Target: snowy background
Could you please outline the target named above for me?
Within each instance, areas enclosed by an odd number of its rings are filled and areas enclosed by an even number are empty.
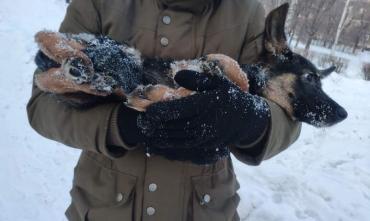
[[[356,56],[341,54],[351,60],[348,70],[344,75],[335,74],[324,81],[324,89],[336,100],[348,110],[349,116],[345,122],[329,129],[318,129],[305,125],[299,141],[282,154],[258,167],[249,167],[234,160],[238,177],[241,184],[240,194],[242,199],[239,209],[242,220],[255,221],[370,221],[370,82],[366,82],[360,78],[360,65],[362,61],[370,61],[370,54],[361,54]],[[46,28],[56,30],[64,15],[66,6],[61,0],[0,0],[0,93],[1,97],[0,104],[0,221],[36,221],[65,220],[64,212],[70,200],[68,192],[71,186],[73,168],[78,158],[79,151],[45,139],[38,135],[29,127],[26,115],[26,103],[30,96],[32,76],[34,68],[33,59],[36,49],[33,39],[35,32]],[[326,53],[324,49],[312,47],[314,50]]]

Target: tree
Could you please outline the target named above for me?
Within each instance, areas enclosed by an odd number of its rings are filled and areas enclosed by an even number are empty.
[[[352,0],[346,0],[346,3],[343,10],[341,18],[339,24],[337,28],[336,36],[334,42],[334,44],[332,46],[331,54],[334,54],[335,46],[337,45],[340,35],[342,32],[344,27],[344,23],[346,19],[348,9],[350,1]]]
[[[305,52],[307,53],[311,46],[312,42],[318,33],[319,30],[323,19],[325,14],[326,13],[330,10],[335,3],[335,0],[317,0],[313,2],[317,3],[313,5],[313,8],[311,8],[309,16],[311,16],[312,19],[309,20],[309,24],[306,30],[308,37],[305,47]]]
[[[283,0],[261,0],[267,12],[285,2],[291,2],[290,14],[287,23],[287,33],[289,37],[289,44],[291,44],[292,40],[296,40],[296,48],[299,42],[304,42],[306,54],[309,50],[311,45],[315,44],[329,48],[334,48],[339,44],[349,47],[352,47],[354,51],[362,47],[370,47],[368,42],[370,37],[370,0]]]

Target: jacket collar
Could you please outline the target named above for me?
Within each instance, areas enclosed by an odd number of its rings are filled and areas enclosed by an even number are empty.
[[[207,6],[211,5],[214,0],[156,0],[158,1],[161,8],[167,8],[180,11],[188,11],[193,13],[198,14],[202,13],[207,7]]]

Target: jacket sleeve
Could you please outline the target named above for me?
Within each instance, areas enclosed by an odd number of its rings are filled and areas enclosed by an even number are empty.
[[[301,123],[292,120],[284,111],[284,110],[275,103],[271,101],[267,100],[270,108],[271,114],[271,118],[270,123],[265,133],[261,135],[260,139],[256,140],[253,144],[249,144],[245,145],[241,144],[236,144],[231,147],[231,151],[237,159],[247,164],[252,165],[259,165],[263,161],[271,158],[288,148],[292,144],[297,140],[300,134],[301,130]]]
[[[32,95],[28,103],[27,108],[28,117],[30,124],[38,133],[47,138],[64,144],[72,147],[104,154],[110,157],[120,157],[127,151],[121,147],[132,148],[127,145],[119,138],[116,120],[117,111],[120,103],[105,103],[91,108],[79,110],[70,107],[60,102],[49,94],[43,92],[33,85],[32,90]],[[93,33],[95,34],[100,32],[99,16],[92,0],[73,0],[67,9],[67,13],[60,27],[60,32],[71,33]],[[35,74],[40,71],[36,70]]]
[[[301,123],[294,121],[286,114],[282,108],[272,101],[267,100],[271,111],[271,118],[269,126],[259,139],[254,142],[254,143],[246,145],[240,144],[236,144],[231,147],[231,151],[238,160],[250,165],[259,165],[264,160],[269,159],[278,154],[287,148],[298,139],[301,129]],[[258,1],[255,1],[255,14],[249,19],[250,23],[248,27],[248,32],[246,35],[246,39],[240,56],[239,63],[246,64],[254,63],[263,49],[263,36],[265,17],[264,19],[265,13],[263,7]]]

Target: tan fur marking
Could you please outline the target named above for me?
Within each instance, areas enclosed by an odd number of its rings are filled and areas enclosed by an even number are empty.
[[[144,94],[147,99],[152,101],[155,102],[170,100],[175,99],[175,95],[174,90],[176,90],[163,85],[152,85],[144,88]]]
[[[150,100],[155,102],[166,101],[182,98],[181,97],[189,96],[193,92],[187,89],[181,87],[177,89],[170,88],[166,86],[162,85],[155,85],[145,89],[145,96]]]
[[[249,92],[249,81],[247,77],[247,74],[241,69],[239,65],[235,60],[228,56],[221,54],[209,54],[211,55],[207,55],[207,60],[214,61],[218,61],[229,80],[236,84],[242,90],[245,92]]]
[[[182,87],[181,87],[177,89],[176,88],[175,93],[179,98],[189,96],[195,93],[195,92]]]
[[[115,89],[113,90],[113,94],[119,97],[127,98],[125,97],[127,97],[124,91],[122,90],[124,89],[118,88],[120,89]]]
[[[92,69],[92,61],[81,51],[85,47],[73,39],[68,39],[62,34],[56,32],[40,31],[35,36],[35,41],[38,43],[40,50],[53,60],[61,64],[69,58],[81,58],[86,66]]]
[[[38,87],[43,91],[48,92],[59,94],[68,93],[78,92],[82,92],[98,96],[106,96],[110,94],[99,92],[91,88],[90,85],[86,84],[82,84],[80,85],[76,84],[71,80],[65,77],[65,74],[63,69],[59,68],[52,68],[45,72],[35,75],[35,82]]]
[[[186,60],[176,61],[172,63],[171,64],[171,73],[170,73],[173,78],[177,73],[178,72],[182,70],[190,70],[198,72],[203,72],[203,70],[201,68],[201,61],[197,59],[193,60]]]
[[[273,101],[279,105],[292,117],[293,117],[293,109],[292,105],[290,101],[289,94],[290,93],[294,94],[294,92],[293,85],[296,80],[296,76],[290,73],[286,73],[272,79],[268,81],[267,86],[263,93],[264,97],[265,97]]]
[[[145,112],[146,108],[155,102],[145,99],[141,98],[134,96],[135,97],[128,96],[127,99],[126,105],[129,107],[141,112]]]
[[[284,52],[285,49],[287,49],[287,46],[285,42],[275,42],[265,41],[265,46],[266,50],[273,54],[273,55],[277,55],[283,52]]]
[[[187,89],[181,87],[177,89],[170,88],[164,85],[149,85],[147,86],[138,88],[129,95],[128,94],[127,105],[130,107],[135,109],[139,111],[145,111],[148,106],[154,103],[159,102],[167,101],[177,99],[191,95],[194,92]]]

